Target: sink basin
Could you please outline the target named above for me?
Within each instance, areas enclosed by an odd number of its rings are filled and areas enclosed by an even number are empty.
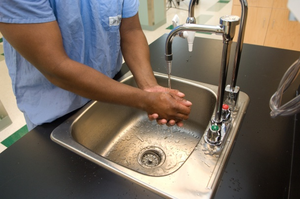
[[[239,112],[235,115],[231,131],[228,137],[222,153],[218,155],[208,155],[205,151],[203,135],[206,130],[214,112],[216,100],[217,86],[201,83],[176,77],[172,77],[172,87],[179,90],[185,94],[187,99],[193,103],[192,110],[189,119],[185,121],[183,127],[159,125],[154,121],[149,121],[146,112],[125,106],[93,101],[87,105],[74,115],[55,129],[51,135],[52,140],[74,152],[118,174],[160,194],[165,197],[177,198],[186,197],[190,198],[199,196],[210,197],[213,195],[233,141],[249,100],[247,95],[241,92],[239,102]],[[126,84],[137,87],[132,75],[128,72],[120,81]],[[159,73],[155,73],[158,83],[163,86],[167,86],[167,76]]]
[[[152,176],[160,176],[167,175],[177,170],[187,159],[198,143],[210,119],[214,109],[216,98],[214,94],[211,90],[195,86],[188,85],[182,82],[174,81],[173,86],[186,94],[186,98],[199,105],[193,106],[192,112],[188,121],[186,121],[184,127],[180,128],[176,126],[170,127],[158,125],[155,121],[149,121],[146,113],[143,111],[124,106],[106,103],[96,102],[93,105],[86,109],[84,114],[80,116],[72,126],[72,135],[74,140],[91,151],[111,161],[140,173]],[[123,82],[132,86],[136,86],[134,78],[130,77]],[[157,76],[157,80],[160,85],[166,86],[166,78]]]

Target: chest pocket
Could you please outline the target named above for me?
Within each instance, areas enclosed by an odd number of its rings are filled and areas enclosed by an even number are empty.
[[[103,27],[106,31],[113,32],[119,31],[119,29],[122,17],[122,14],[123,0],[117,0],[101,1],[102,0],[98,1],[98,10],[100,14],[101,18],[101,23]]]

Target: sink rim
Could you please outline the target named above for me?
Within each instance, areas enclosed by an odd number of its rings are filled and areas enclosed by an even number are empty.
[[[245,93],[241,92],[238,104],[239,104],[240,109],[233,123],[231,132],[228,137],[222,153],[217,157],[205,155],[203,151],[200,150],[204,141],[202,137],[196,147],[199,150],[194,150],[184,164],[175,172],[167,176],[157,177],[147,176],[136,172],[111,161],[91,151],[75,141],[72,137],[72,127],[74,122],[83,114],[97,102],[93,101],[89,103],[51,132],[51,139],[58,144],[111,171],[163,196],[173,198],[190,197],[188,198],[203,196],[208,197],[212,197],[215,191],[221,174],[237,133],[238,129],[249,102],[249,98]],[[199,87],[210,90],[216,96],[218,87],[217,86],[173,76],[172,79],[190,84]],[[128,78],[132,78],[132,74],[128,71],[119,81],[124,81]],[[154,72],[155,76],[167,77],[167,75]],[[190,175],[192,170],[194,174]],[[174,182],[178,180],[179,184]]]

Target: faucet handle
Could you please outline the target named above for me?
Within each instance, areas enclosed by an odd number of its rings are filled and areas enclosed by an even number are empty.
[[[207,134],[207,142],[214,145],[216,144],[217,146],[220,142],[221,138],[221,128],[216,124],[212,124],[209,128]]]
[[[223,104],[222,108],[221,119],[222,117],[222,122],[230,121],[231,113],[231,109],[230,111],[229,105],[225,104]]]

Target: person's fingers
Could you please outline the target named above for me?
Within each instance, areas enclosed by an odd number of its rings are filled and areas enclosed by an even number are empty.
[[[181,98],[179,98],[178,101],[182,104],[189,107],[192,106],[192,102],[189,101],[185,99]]]
[[[185,96],[185,94],[176,89],[172,89],[160,86],[156,86],[149,88],[145,89],[145,91],[152,92],[166,92],[177,96],[181,98],[184,98]]]
[[[182,127],[184,124],[182,120],[177,121],[173,120],[169,120],[166,125],[168,126],[172,126],[177,125],[178,127]]]
[[[150,121],[155,120],[159,117],[157,113],[152,113],[154,114],[148,114],[148,117]]]
[[[178,127],[182,127],[184,125],[183,122],[184,121],[180,121],[176,122],[176,124]]]
[[[185,96],[186,95],[178,90],[174,89],[167,89],[167,92],[173,95],[175,95],[181,98],[184,98]]]
[[[186,106],[192,106],[192,102],[189,101],[183,98],[179,97],[176,95],[169,93],[172,97],[182,104]]]
[[[156,114],[148,114],[148,119],[151,121],[156,120],[158,124],[163,125],[163,124],[167,124],[168,126],[172,126],[176,124],[176,121],[175,120],[171,120],[169,121],[165,119],[158,119],[159,115],[158,117],[158,114],[154,113]]]
[[[154,113],[156,114],[149,114],[148,117],[150,121],[156,120],[158,124],[162,125],[165,124],[168,126],[172,126],[177,125],[177,126],[182,127],[183,125],[183,121],[181,120],[177,120],[177,121],[172,119],[170,120],[169,120],[158,118],[159,117],[158,114]]]
[[[161,92],[159,93],[155,92],[148,95],[152,97],[147,98],[150,99],[148,104],[149,105],[145,106],[148,113],[148,118],[151,120],[156,120],[158,124],[167,124],[168,126],[172,126],[176,124],[177,124],[182,127],[182,121],[187,120],[189,116],[191,109],[192,102],[191,104],[191,102],[179,97],[176,95],[165,92]]]
[[[182,104],[178,104],[178,107],[175,109],[176,111],[177,112],[173,114],[173,118],[169,118],[171,119],[180,120],[187,120],[189,116],[191,110],[191,106],[187,106]]]
[[[176,123],[176,121],[172,119],[173,120],[169,120],[166,125],[169,126],[174,126]]]
[[[157,119],[157,123],[161,125],[167,124],[167,120],[165,119]]]
[[[186,120],[189,118],[189,114],[186,114],[178,113],[176,116],[175,120],[177,121],[181,121]]]

